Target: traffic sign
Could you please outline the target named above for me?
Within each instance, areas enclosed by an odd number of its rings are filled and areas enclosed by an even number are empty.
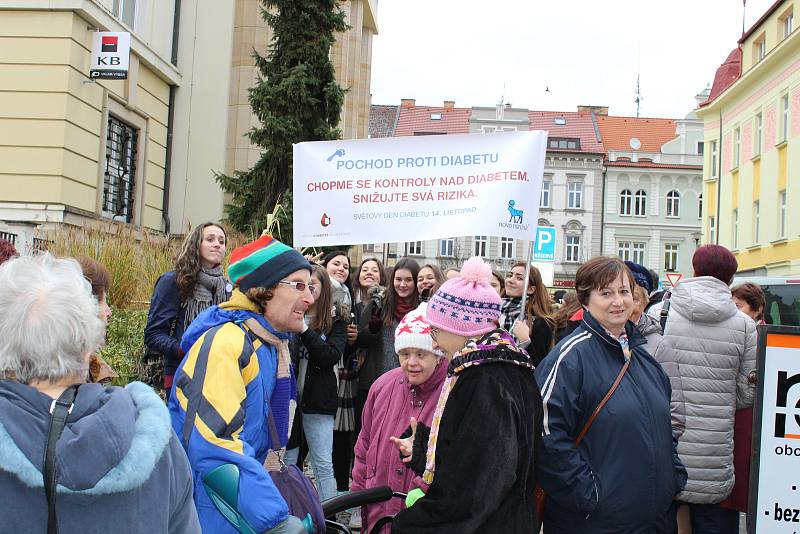
[[[556,229],[553,227],[537,227],[534,244],[533,259],[535,261],[555,261],[556,233]]]
[[[682,273],[676,273],[672,272],[670,273],[666,273],[666,276],[669,283],[672,287],[675,287],[678,282],[682,279]]]

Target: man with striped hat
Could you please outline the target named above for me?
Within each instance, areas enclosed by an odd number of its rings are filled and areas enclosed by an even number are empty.
[[[233,524],[245,522],[253,531],[280,534],[299,532],[300,522],[288,513],[287,505],[267,471],[280,465],[275,451],[285,448],[296,399],[295,382],[291,372],[288,342],[290,335],[303,329],[305,312],[313,302],[310,264],[300,253],[267,234],[257,240],[234,250],[231,255],[228,274],[235,287],[230,300],[204,310],[188,327],[181,341],[181,348],[186,355],[177,370],[169,404],[173,427],[187,452],[194,474],[194,496],[203,532],[224,533],[240,532]],[[215,492],[211,480],[219,480],[220,465],[238,470],[238,481],[225,479],[226,487],[236,495],[236,502],[225,501],[234,511],[223,514],[218,507],[221,494],[230,496],[231,492]]]

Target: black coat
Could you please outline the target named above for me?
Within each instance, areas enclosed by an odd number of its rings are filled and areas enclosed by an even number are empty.
[[[484,363],[454,370],[451,362],[450,373],[458,372],[459,377],[450,394],[439,427],[436,454],[434,479],[425,496],[396,516],[392,529],[396,534],[501,534],[531,534],[535,532],[535,489],[536,455],[541,441],[542,415],[542,401],[529,360],[526,356],[501,348],[472,353]]]
[[[336,366],[344,353],[346,342],[346,322],[336,316],[330,332],[324,340],[320,334],[309,328],[303,333],[294,337],[290,343],[290,348],[296,374],[299,367],[300,343],[306,348],[309,358],[305,379],[303,395],[298,404],[303,413],[316,414],[335,415],[338,407],[338,396],[336,374]]]

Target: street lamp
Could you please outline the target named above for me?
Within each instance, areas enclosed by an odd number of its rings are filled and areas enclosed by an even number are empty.
[[[700,244],[701,234],[700,232],[693,232],[691,235],[695,243],[695,248],[698,248]]]

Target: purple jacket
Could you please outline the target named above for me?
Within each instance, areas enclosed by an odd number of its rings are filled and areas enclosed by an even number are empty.
[[[411,387],[401,368],[393,369],[380,376],[370,388],[362,417],[362,428],[355,447],[355,457],[352,478],[351,491],[387,485],[395,491],[407,492],[413,488],[416,474],[402,462],[397,447],[389,440],[390,436],[399,437],[408,427],[411,416],[430,427],[441,388],[447,375],[448,360],[442,356],[430,378],[420,386]],[[404,505],[401,499],[396,498],[362,508],[363,533],[381,517],[398,513]]]

